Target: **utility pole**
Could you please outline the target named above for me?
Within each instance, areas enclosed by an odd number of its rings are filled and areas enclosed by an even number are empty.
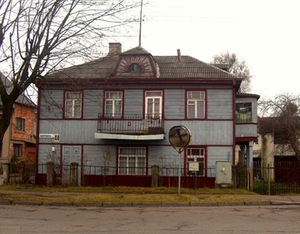
[[[143,0],[141,0],[140,15],[140,22],[139,37],[139,45],[141,48],[141,39],[142,25],[142,12],[143,4]]]

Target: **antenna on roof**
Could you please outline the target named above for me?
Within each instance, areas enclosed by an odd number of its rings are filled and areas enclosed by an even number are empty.
[[[141,0],[140,15],[140,21],[139,36],[139,45],[141,48],[141,38],[142,24],[142,12],[143,4],[143,0]]]

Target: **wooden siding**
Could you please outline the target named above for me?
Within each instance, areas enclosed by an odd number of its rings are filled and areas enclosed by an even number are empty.
[[[54,119],[61,119],[63,116],[63,111],[64,91],[62,90],[41,90],[41,95],[42,97],[40,103],[40,110],[39,114],[41,119],[49,118]]]
[[[210,119],[232,119],[232,112],[233,114],[232,105],[232,90],[208,90],[207,93],[207,118]]]
[[[83,111],[83,118],[86,119],[97,119],[98,117],[98,113],[101,113],[103,109],[102,105],[103,101],[103,91],[101,90],[85,90],[84,92]]]
[[[59,134],[59,142],[65,144],[93,144],[100,143],[95,140],[94,134],[97,129],[97,120],[42,120],[40,122],[40,134]],[[53,139],[46,139],[40,138],[40,143],[49,143],[53,141]]]
[[[144,114],[143,111],[143,99],[144,101],[143,94],[144,96],[143,90],[126,90],[124,94],[124,115],[127,115],[131,116],[135,114],[138,115],[142,116]]]
[[[228,161],[232,162],[233,151],[232,147],[217,147],[211,146],[207,148],[207,167],[210,168],[215,168],[217,160],[218,161]],[[215,174],[208,174],[208,177],[215,177]],[[212,172],[215,173],[215,171]]]
[[[179,121],[181,122],[175,121],[165,121],[164,126],[165,124],[165,131],[167,136],[170,128],[176,125],[183,125],[187,127],[191,132],[192,138],[191,144],[198,145],[233,145],[233,121]]]
[[[236,137],[257,137],[257,125],[255,124],[237,124],[236,127]]]
[[[174,89],[175,90],[166,89],[164,95],[164,115],[165,119],[184,119],[185,117],[185,92],[184,90]]]

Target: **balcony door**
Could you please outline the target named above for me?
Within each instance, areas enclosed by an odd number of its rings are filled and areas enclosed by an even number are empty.
[[[145,119],[161,119],[162,113],[162,91],[146,91],[145,94]]]

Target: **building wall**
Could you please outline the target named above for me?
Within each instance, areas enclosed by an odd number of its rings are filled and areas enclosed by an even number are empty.
[[[36,109],[28,106],[16,103],[14,105],[14,111],[11,119],[11,123],[5,134],[3,145],[3,149],[1,157],[1,162],[5,162],[10,161],[13,154],[13,145],[18,144],[22,145],[22,151],[23,157],[34,162],[35,161],[36,153],[35,138],[36,140]],[[25,119],[25,127],[24,131],[20,131],[16,129],[16,118],[21,118]],[[28,142],[29,144],[25,143]]]
[[[207,119],[201,120],[191,120],[185,119],[185,89],[177,87],[173,89],[156,86],[156,90],[163,90],[163,97],[165,140],[159,141],[128,141],[106,140],[95,139],[94,135],[97,131],[98,114],[102,113],[103,105],[103,90],[91,89],[84,90],[83,111],[83,119],[77,120],[69,120],[63,119],[63,110],[64,90],[41,90],[39,132],[39,134],[59,134],[59,143],[51,139],[39,139],[39,158],[38,163],[44,163],[54,160],[61,164],[61,150],[64,145],[78,145],[82,146],[82,154],[80,164],[85,165],[95,165],[99,166],[107,164],[113,166],[117,166],[117,147],[122,145],[135,146],[139,145],[147,147],[148,166],[157,165],[177,168],[180,162],[178,153],[170,145],[168,138],[168,133],[171,128],[176,125],[184,125],[190,130],[192,137],[190,146],[205,147],[207,154],[207,167],[215,167],[216,161],[232,161],[233,157],[233,144],[234,134],[233,111],[233,90],[229,87],[220,89],[203,87],[200,88],[207,91],[206,102]],[[124,114],[143,114],[144,110],[143,103],[144,90],[140,88],[132,87],[129,89],[124,89]],[[41,166],[38,171],[41,173],[43,169]],[[215,176],[212,172],[209,176]],[[55,151],[51,150],[55,147]]]

